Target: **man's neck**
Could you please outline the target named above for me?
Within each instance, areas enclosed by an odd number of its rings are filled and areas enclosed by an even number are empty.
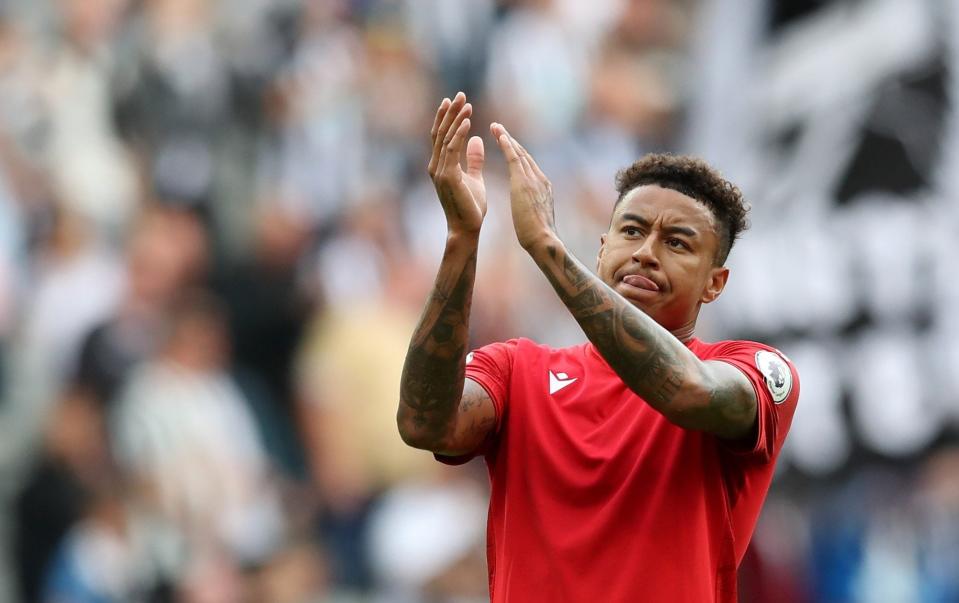
[[[670,331],[675,337],[685,344],[694,338],[694,334],[696,322],[695,318],[688,323],[676,329]]]

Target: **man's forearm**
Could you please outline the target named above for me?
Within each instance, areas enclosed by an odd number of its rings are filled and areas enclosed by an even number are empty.
[[[450,235],[433,289],[412,338],[407,354],[402,374],[398,423],[403,439],[411,445],[423,448],[431,448],[440,445],[453,422],[463,389],[465,374],[465,356],[468,344],[468,325],[476,265],[478,235]]]
[[[552,240],[529,251],[532,256],[589,339],[628,387],[661,412],[672,411],[671,405],[684,391],[688,392],[701,375],[701,363],[684,344],[643,312],[632,305],[588,270],[566,250],[565,246],[558,240]]]

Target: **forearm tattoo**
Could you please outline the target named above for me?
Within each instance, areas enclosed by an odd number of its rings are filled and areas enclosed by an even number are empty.
[[[535,259],[562,300],[594,345],[627,386],[655,407],[662,409],[674,400],[686,380],[686,372],[683,357],[688,351],[685,346],[641,311],[630,304],[559,246],[546,246],[546,255]]]
[[[402,374],[400,398],[400,423],[426,441],[438,442],[454,420],[463,390],[465,370],[464,359],[468,343],[468,324],[476,266],[476,254],[475,249],[462,267],[449,260],[449,248],[444,258],[433,290],[411,340]]]

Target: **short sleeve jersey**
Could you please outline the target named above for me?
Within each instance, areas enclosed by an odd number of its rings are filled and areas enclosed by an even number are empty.
[[[743,372],[754,388],[758,402],[757,428],[750,442],[732,444],[707,433],[678,427],[628,389],[591,343],[557,350],[521,338],[483,347],[468,355],[466,375],[486,389],[496,408],[497,426],[481,450],[464,457],[439,459],[449,463],[464,462],[477,454],[485,457],[491,479],[487,550],[492,602],[545,601],[560,603],[736,602],[736,571],[746,549],[773,476],[774,464],[792,420],[799,393],[798,376],[791,362],[773,348],[749,341],[702,342],[694,338],[686,345],[701,359],[727,362]]]

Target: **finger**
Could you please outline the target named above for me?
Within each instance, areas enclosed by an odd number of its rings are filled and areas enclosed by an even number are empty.
[[[462,92],[458,92],[451,102],[437,130],[436,136],[434,140],[434,151],[439,157],[442,146],[453,121],[458,114],[460,110],[465,103],[465,96]]]
[[[494,139],[498,141],[500,137],[506,132],[504,127],[500,124],[496,122],[492,122],[490,125],[490,131]]]
[[[462,155],[463,146],[471,124],[470,120],[467,117],[460,122],[449,143],[445,148],[446,160],[444,165],[444,169],[449,169],[450,167],[461,168],[460,163],[460,158]]]
[[[450,98],[444,98],[439,106],[430,132],[432,149],[430,159],[428,163],[428,171],[431,175],[434,174],[439,158],[438,148],[436,144],[436,139],[440,124],[448,111],[451,103]]]
[[[504,129],[500,126],[492,128],[498,145],[506,160],[511,178],[515,175],[518,176],[522,174],[523,169],[517,152],[511,144],[508,134],[506,134]],[[493,125],[498,126],[498,124]]]
[[[497,131],[507,136],[510,144],[518,156],[520,165],[522,166],[524,174],[528,177],[533,177],[535,173],[531,164],[533,163],[532,158],[521,145],[506,129],[502,124],[495,124]]]
[[[531,155],[522,145],[513,139],[518,149],[520,156],[524,159],[530,170],[530,173],[542,181],[547,182],[548,179]]]
[[[504,136],[512,151],[516,157],[516,163],[518,170],[516,175],[529,179],[531,176],[531,171],[527,161],[524,158],[520,150],[519,145],[511,135],[503,128]]]
[[[482,171],[485,161],[485,153],[484,144],[482,138],[478,136],[472,136],[467,143],[466,158],[467,173],[471,176],[478,178],[482,178]]]
[[[468,102],[454,114],[455,104],[455,98],[453,105],[452,103],[447,117],[452,116],[450,122],[445,128],[445,133],[438,137],[437,143],[439,150],[438,170],[441,171],[445,169],[451,160],[459,164],[460,159],[460,155],[451,156],[448,147],[450,141],[463,120],[471,115],[472,107]]]
[[[452,149],[451,144],[453,139],[461,127],[463,122],[467,121],[472,111],[471,105],[467,103],[460,111],[454,119],[442,144],[441,150],[440,169],[442,170],[447,169],[450,164],[454,161],[459,167],[461,158],[461,144],[459,149]]]
[[[451,103],[450,98],[444,98],[441,102],[438,108],[430,131],[431,141],[435,141],[436,136],[440,125]]]
[[[511,144],[513,145],[520,159],[520,161],[523,166],[525,175],[529,178],[533,178],[534,173],[530,163],[530,158],[522,147],[514,138],[510,137]]]
[[[472,106],[470,103],[466,103],[459,111],[453,120],[448,130],[442,145],[447,146],[452,139],[463,120],[470,117],[472,114]]]

